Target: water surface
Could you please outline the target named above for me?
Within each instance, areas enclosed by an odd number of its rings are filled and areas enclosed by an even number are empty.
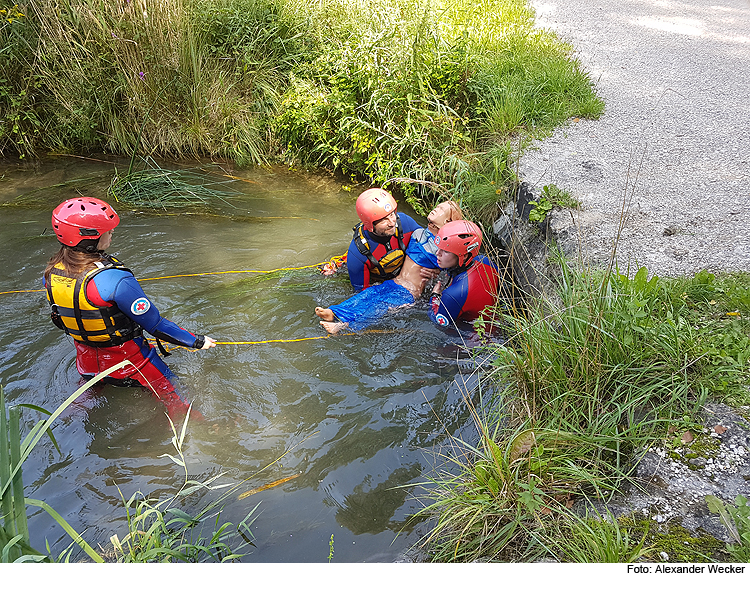
[[[244,562],[326,562],[333,533],[336,561],[396,561],[425,532],[408,519],[421,505],[419,487],[435,463],[434,449],[467,426],[464,379],[455,362],[457,340],[428,322],[424,306],[389,314],[372,332],[324,338],[312,309],[341,301],[352,293],[345,273],[328,279],[312,268],[267,274],[241,273],[143,281],[147,278],[216,271],[280,269],[312,265],[346,252],[355,221],[355,193],[344,191],[333,178],[281,170],[226,171],[246,179],[231,184],[238,194],[226,203],[217,201],[206,211],[159,212],[134,210],[114,204],[121,218],[110,251],[133,270],[162,315],[193,331],[231,342],[308,339],[294,342],[223,345],[209,351],[177,350],[166,360],[206,420],[190,424],[183,449],[191,478],[201,481],[221,473],[218,483],[243,483],[227,501],[222,518],[237,523],[257,504],[252,530],[256,538]],[[183,470],[163,454],[173,453],[170,427],[160,404],[143,389],[106,387],[97,393],[86,393],[54,427],[61,454],[45,439],[24,465],[26,496],[45,500],[94,545],[108,546],[111,534],[127,534],[120,490],[127,498],[137,491],[162,498],[175,493],[184,480]],[[64,199],[83,194],[104,198],[114,169],[112,163],[61,157],[32,165],[0,164],[0,291],[40,289],[43,266],[58,246],[50,229],[50,211]],[[11,403],[33,403],[52,410],[80,385],[71,340],[52,326],[43,293],[0,294],[0,378]],[[70,543],[67,535],[45,514],[31,512],[32,545],[44,550],[46,539],[58,553]],[[239,500],[239,494],[293,475],[290,481]],[[192,512],[220,494],[211,491],[184,508]],[[26,429],[39,417],[31,410],[22,411]],[[203,168],[218,177],[223,169],[208,164]],[[401,209],[425,222],[402,204]]]

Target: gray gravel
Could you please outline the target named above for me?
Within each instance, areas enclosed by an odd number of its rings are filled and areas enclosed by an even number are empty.
[[[519,175],[538,191],[549,182],[571,192],[582,204],[580,211],[555,211],[550,220],[550,230],[569,256],[582,252],[587,263],[600,264],[609,259],[625,202],[627,213],[616,255],[621,268],[645,265],[651,272],[664,276],[691,274],[703,268],[713,271],[750,271],[750,18],[749,0],[686,0],[681,2],[640,0],[582,0],[550,1],[534,0],[538,26],[551,29],[575,48],[578,59],[590,74],[607,109],[598,121],[574,120],[523,156]]]
[[[715,538],[729,542],[728,532],[717,515],[710,513],[705,499],[706,495],[714,495],[726,503],[733,503],[737,495],[749,496],[750,485],[750,424],[744,417],[725,405],[710,403],[703,408],[703,432],[695,437],[708,437],[716,444],[716,448],[696,445],[697,439],[683,447],[672,448],[667,446],[650,448],[638,462],[635,481],[607,504],[606,508],[618,516],[636,511],[660,524],[678,523],[698,536],[706,531]],[[601,513],[606,509],[599,501],[591,503]],[[746,407],[741,410],[745,413],[750,409]]]

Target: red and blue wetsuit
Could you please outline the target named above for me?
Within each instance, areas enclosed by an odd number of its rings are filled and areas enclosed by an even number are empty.
[[[397,213],[399,232],[396,236],[388,237],[381,237],[365,230],[360,224],[354,230],[354,237],[347,252],[347,267],[351,284],[355,291],[360,291],[374,283],[395,277],[403,264],[406,247],[409,243],[412,233],[421,226],[409,216],[402,213]]]
[[[187,411],[188,403],[180,397],[171,381],[174,375],[153,347],[142,336],[143,329],[164,342],[194,348],[202,348],[205,338],[185,330],[161,316],[157,308],[145,294],[133,274],[113,259],[116,265],[104,265],[77,279],[69,279],[61,267],[55,267],[50,276],[50,285],[45,283],[53,310],[53,316],[58,315],[55,323],[73,337],[76,350],[76,366],[81,376],[92,376],[124,360],[133,363],[109,375],[108,381],[124,385],[132,384],[134,380],[150,390],[166,406],[170,416]],[[102,316],[110,319],[102,324]],[[110,346],[113,338],[116,345]]]
[[[459,273],[452,277],[449,283],[440,296],[433,296],[430,302],[430,319],[441,326],[452,326],[459,321],[471,322],[480,317],[483,309],[487,306],[491,306],[496,302],[500,281],[500,274],[496,266],[484,255],[478,255],[474,259],[467,270]]]

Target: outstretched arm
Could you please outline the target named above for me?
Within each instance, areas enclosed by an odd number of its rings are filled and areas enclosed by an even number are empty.
[[[157,308],[145,294],[140,285],[133,275],[127,272],[118,270],[107,270],[97,275],[89,284],[87,291],[87,295],[92,302],[99,304],[98,299],[103,303],[113,302],[127,316],[149,333],[163,341],[178,345],[201,349],[215,346],[215,340],[209,337],[194,334],[180,327],[173,322],[161,316]]]

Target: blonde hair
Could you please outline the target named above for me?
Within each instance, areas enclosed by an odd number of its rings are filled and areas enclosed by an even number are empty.
[[[449,205],[451,214],[449,221],[454,221],[463,220],[463,214],[459,204],[453,200],[449,200],[445,202]]]

